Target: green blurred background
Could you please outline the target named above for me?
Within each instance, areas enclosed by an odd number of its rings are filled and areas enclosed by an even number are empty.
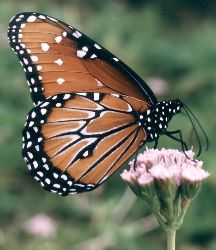
[[[192,204],[186,216],[185,222],[177,236],[177,249],[184,250],[203,249],[216,250],[216,168],[215,161],[216,145],[215,141],[216,119],[215,111],[216,105],[216,1],[184,0],[166,0],[162,1],[154,0],[115,0],[104,1],[98,0],[46,0],[24,1],[10,0],[6,1],[0,0],[0,151],[0,249],[28,250],[52,250],[68,249],[83,250],[121,249],[146,250],[164,249],[165,242],[163,233],[149,213],[149,209],[141,200],[137,200],[120,178],[118,172],[106,183],[94,192],[63,198],[45,191],[29,176],[24,162],[21,157],[21,133],[26,116],[32,105],[23,71],[16,57],[10,49],[7,40],[7,28],[10,18],[19,12],[27,11],[40,12],[53,16],[76,27],[113,52],[130,66],[148,82],[155,92],[159,100],[173,98],[179,98],[191,108],[202,124],[210,139],[210,150],[202,154],[200,159],[204,161],[205,168],[211,172],[211,176],[204,184],[200,194]],[[31,235],[24,228],[25,221],[41,213],[45,214],[55,221],[56,233],[51,237],[44,238],[38,235]],[[184,136],[186,140],[190,137],[191,125],[184,116],[178,115],[172,120],[171,128],[184,128]],[[165,136],[161,138],[159,147],[180,147]]]

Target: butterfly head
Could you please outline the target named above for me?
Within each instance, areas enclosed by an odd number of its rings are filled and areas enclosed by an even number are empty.
[[[159,139],[159,135],[165,134],[168,126],[168,124],[174,115],[180,112],[181,112],[181,108],[183,107],[183,103],[179,100],[168,100],[170,101],[165,101],[159,102],[155,105],[151,106],[144,114],[140,114],[139,118],[142,126],[143,126],[147,134],[147,141],[156,141]]]

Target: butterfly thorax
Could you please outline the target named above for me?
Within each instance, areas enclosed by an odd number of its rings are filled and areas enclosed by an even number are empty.
[[[153,141],[158,140],[159,136],[165,133],[167,129],[168,125],[168,124],[172,118],[175,114],[180,112],[183,105],[181,101],[177,100],[172,100],[168,101],[165,101],[159,102],[155,105],[150,106],[150,107],[147,111],[143,113],[139,113],[138,121],[145,130],[147,135],[146,141]]]

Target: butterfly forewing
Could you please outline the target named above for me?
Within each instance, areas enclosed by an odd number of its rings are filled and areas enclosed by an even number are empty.
[[[140,77],[115,56],[76,29],[54,18],[36,13],[22,13],[15,16],[11,21],[9,27],[8,34],[10,45],[17,55],[24,69],[31,93],[33,101],[37,104],[49,97],[60,93],[83,92],[93,92],[122,94],[137,98],[151,104],[156,103],[156,98],[150,89]]]
[[[109,94],[93,93],[78,93],[74,94],[58,94],[48,99],[37,106],[29,113],[23,133],[23,155],[28,165],[29,170],[36,180],[46,189],[53,192],[57,192],[62,195],[66,195],[70,193],[89,191],[97,187],[119,168],[137,149],[140,143],[146,136],[143,128],[139,126],[134,117],[134,110],[128,101],[129,100],[139,108],[141,107],[140,101],[129,97]],[[143,111],[149,108],[144,101],[142,104]]]

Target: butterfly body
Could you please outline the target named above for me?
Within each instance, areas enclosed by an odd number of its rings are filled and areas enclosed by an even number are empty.
[[[181,111],[182,103],[178,100],[158,102],[154,94],[145,82],[132,70],[118,58],[98,44],[76,29],[54,18],[37,13],[19,13],[10,22],[8,33],[9,42],[12,48],[17,55],[25,72],[32,99],[35,106],[28,115],[23,132],[23,148],[22,153],[31,174],[41,185],[46,190],[63,195],[79,193],[95,189],[107,179],[137,151],[143,142],[158,141],[160,135],[167,133],[168,123],[175,114]]]
[[[141,124],[141,126],[146,130],[144,131],[148,131],[146,139],[147,142],[156,141],[159,139],[159,136],[165,134],[168,127],[168,125],[170,121],[175,114],[180,113],[183,106],[182,102],[179,100],[171,100],[169,101],[165,101],[159,102],[155,105],[150,106],[149,109],[145,112],[140,114],[139,116],[139,120]]]

